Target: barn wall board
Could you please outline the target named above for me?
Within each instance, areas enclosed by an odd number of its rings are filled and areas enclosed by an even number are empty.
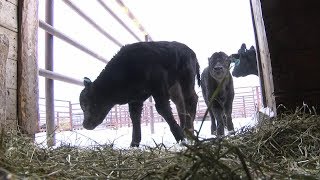
[[[259,57],[257,58],[259,62],[258,62],[261,68],[260,75],[261,78],[263,82],[264,94],[265,101],[266,105],[270,108],[275,112],[276,112],[276,106],[274,94],[273,95],[274,90],[271,59],[270,61],[270,55],[268,43],[265,30],[264,21],[262,17],[262,13],[260,1],[258,0],[251,0],[252,8],[253,18],[256,34],[256,43],[258,48],[257,48]]]
[[[17,130],[17,58],[18,54],[17,50],[18,44],[18,20],[17,15],[18,13],[17,0],[0,0],[0,36],[2,35],[6,37],[8,41],[8,51],[5,59],[1,59],[1,63],[5,63],[5,70],[0,73],[2,75],[1,79],[2,84],[4,81],[5,85],[0,87],[0,91],[5,93],[5,97],[0,97],[5,99],[5,104],[1,103],[1,107],[5,110],[5,116],[1,116],[2,118],[0,122],[1,123],[0,128],[6,130]],[[5,53],[1,52],[1,56]]]

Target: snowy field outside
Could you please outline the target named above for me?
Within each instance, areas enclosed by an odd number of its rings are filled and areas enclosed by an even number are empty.
[[[64,131],[56,133],[56,146],[64,145],[77,146],[89,146],[110,144],[113,143],[115,148],[127,148],[130,146],[132,131],[132,127],[123,127],[116,130],[114,129],[104,129],[86,130]],[[175,146],[177,144],[166,122],[160,122],[154,124],[155,129],[155,133],[151,134],[150,126],[146,126],[145,124],[142,124],[142,139],[139,147],[149,146],[147,147],[153,147],[157,144],[163,143],[168,148]],[[256,122],[256,117],[249,117],[247,118],[237,118],[233,119],[234,127],[236,131],[244,127],[249,127],[253,126]],[[205,120],[199,136],[201,138],[211,138],[216,136],[211,135],[210,131],[211,121]],[[41,145],[46,146],[46,135],[45,131],[40,133],[36,134],[36,142]],[[202,121],[195,121],[194,124],[195,130],[198,131]],[[228,131],[225,130],[227,135]]]

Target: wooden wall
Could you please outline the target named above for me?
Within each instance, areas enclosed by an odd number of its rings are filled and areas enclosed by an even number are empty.
[[[38,0],[0,0],[0,35],[3,37],[0,45],[1,57],[0,69],[6,66],[1,72],[5,72],[5,76],[0,76],[0,81],[5,81],[5,83],[0,83],[0,106],[5,108],[5,118],[0,118],[0,128],[7,130],[17,130],[19,126],[20,132],[33,136],[37,132],[38,128],[39,113],[38,112],[38,70],[37,47],[38,25]],[[3,53],[5,48],[3,39],[7,39],[9,45],[8,52],[5,59]],[[1,92],[6,92],[4,96]],[[0,108],[0,114],[2,114]]]
[[[302,106],[303,102],[311,106],[315,106],[320,113],[320,85],[319,81],[320,73],[320,40],[319,42],[320,23],[319,4],[317,0],[310,0],[306,1],[296,0],[287,1],[271,0],[251,0],[254,11],[253,15],[256,22],[256,28],[261,30],[258,34],[257,43],[262,46],[264,50],[260,50],[260,54],[264,79],[269,77],[269,82],[263,81],[267,84],[265,89],[272,91],[271,96],[268,92],[267,101],[272,102],[274,98],[273,106],[275,107],[281,104],[292,110]],[[268,49],[269,53],[265,50]]]
[[[17,129],[17,72],[18,40],[18,0],[0,0],[0,33],[8,39],[9,45],[9,49],[6,61],[6,76],[2,76],[1,80],[5,80],[5,84],[6,89],[1,89],[6,92],[6,114],[5,118],[1,118],[0,127],[5,127],[5,129]]]

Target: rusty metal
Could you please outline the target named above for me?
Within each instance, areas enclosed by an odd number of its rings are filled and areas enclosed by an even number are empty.
[[[39,27],[43,29],[48,33],[70,44],[82,51],[88,54],[104,63],[108,63],[108,60],[82,45],[71,38],[65,35],[61,32],[57,30],[50,25],[40,20],[39,21]]]
[[[107,11],[108,11],[109,14],[119,22],[119,24],[121,24],[135,39],[139,41],[143,41],[126,25],[110,8],[101,0],[97,0],[103,8]]]
[[[97,30],[111,41],[120,47],[124,46],[123,45],[113,37],[97,24],[89,17],[74,4],[70,1],[68,0],[64,0],[62,1],[66,4],[77,13],[90,24],[94,27],[97,29],[95,30]]]
[[[57,73],[47,70],[43,69],[39,69],[39,76],[42,76],[49,79],[53,80],[57,80],[72,84],[79,85],[79,86],[83,86],[83,81],[69,77],[61,74]]]
[[[54,116],[55,118],[54,109],[54,81],[51,79],[46,78],[45,81],[45,86],[46,108],[46,115],[47,143],[48,147],[54,146],[56,144],[55,135],[55,125]],[[46,70],[51,71],[53,70],[53,37],[51,34],[47,33],[45,35],[45,66]],[[53,24],[54,3],[53,0],[47,0],[46,3],[46,16],[45,18],[47,23],[51,25]]]

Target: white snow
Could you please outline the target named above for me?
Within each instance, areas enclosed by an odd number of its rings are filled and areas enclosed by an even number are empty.
[[[109,144],[113,143],[115,148],[129,148],[131,140],[132,127],[123,127],[118,129],[104,129],[86,130],[64,131],[56,133],[56,146],[64,145],[79,146],[88,146]],[[139,147],[147,146],[152,147],[162,143],[167,147],[172,147],[177,144],[166,122],[159,122],[154,125],[155,129],[155,133],[151,134],[150,126],[142,125],[142,139]],[[253,116],[248,118],[237,118],[233,119],[234,126],[236,131],[245,126],[252,126],[256,123],[256,119]],[[210,121],[204,121],[202,128],[200,132],[199,137],[203,138],[207,138],[214,137],[211,133],[210,129],[211,123]],[[46,147],[46,132],[36,133],[36,142],[42,146]],[[195,121],[194,124],[195,130],[199,131],[201,121]]]
[[[274,117],[274,112],[268,107],[264,107],[266,108],[262,108],[258,111],[268,116],[269,117]]]

